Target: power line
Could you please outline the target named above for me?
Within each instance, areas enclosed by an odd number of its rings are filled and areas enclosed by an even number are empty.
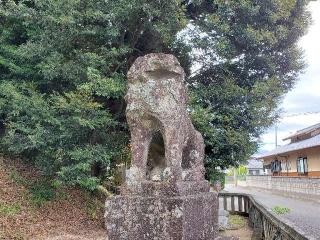
[[[261,142],[260,145],[274,145],[276,143],[272,142]]]
[[[284,115],[279,115],[282,117],[290,117],[301,116],[306,115],[319,114],[320,112],[320,111],[314,111],[310,112],[296,113]]]
[[[283,115],[282,116],[280,115],[281,118],[289,117],[304,116],[308,115],[319,114],[320,112],[320,111],[311,111],[313,112],[308,112],[298,113]],[[278,125],[276,122],[275,127],[275,146],[277,149],[278,145]]]

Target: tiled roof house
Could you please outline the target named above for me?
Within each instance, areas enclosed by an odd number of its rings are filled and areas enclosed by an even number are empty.
[[[302,129],[291,135],[285,138],[284,140],[290,140],[290,143],[286,145],[277,147],[277,148],[269,152],[267,152],[259,156],[258,158],[263,160],[264,164],[264,167],[270,174],[278,176],[297,176],[316,177],[320,177],[320,123],[315,125]]]

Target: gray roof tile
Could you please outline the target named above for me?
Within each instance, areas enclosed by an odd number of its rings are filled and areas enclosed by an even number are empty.
[[[287,153],[298,150],[309,148],[313,147],[320,146],[320,135],[317,135],[308,139],[293,143],[277,147],[277,148],[273,150],[260,155],[260,156],[256,157],[260,159],[266,157],[273,156],[281,154]]]

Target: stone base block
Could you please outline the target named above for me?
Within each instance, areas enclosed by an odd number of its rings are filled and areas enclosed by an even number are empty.
[[[218,227],[218,201],[217,194],[212,192],[206,192],[193,195],[168,197],[154,196],[149,197],[141,196],[117,196],[106,201],[106,227],[108,236],[107,240],[214,240],[218,235],[217,231]]]
[[[159,197],[157,196],[163,197],[165,196],[170,197],[186,195],[192,195],[201,193],[205,192],[209,192],[210,188],[208,181],[205,180],[201,181],[188,181],[166,182],[143,181],[139,183],[132,186],[128,186],[124,184],[121,188],[121,196],[138,195],[144,197],[154,196]]]

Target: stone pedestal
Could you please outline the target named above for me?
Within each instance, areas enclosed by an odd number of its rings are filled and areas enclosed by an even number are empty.
[[[146,181],[132,188],[122,188],[122,195],[107,200],[106,205],[106,227],[109,240],[208,240],[212,240],[217,237],[218,223],[218,201],[217,194],[213,192],[209,192],[209,187],[207,181],[191,182],[179,182],[175,184],[169,184]]]

